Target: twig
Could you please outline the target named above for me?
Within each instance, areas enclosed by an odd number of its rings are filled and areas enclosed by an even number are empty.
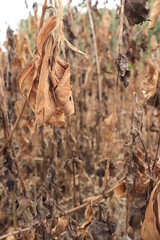
[[[97,108],[98,114],[98,125],[99,129],[98,130],[96,139],[97,145],[97,156],[100,152],[101,154],[101,143],[100,145],[102,134],[102,112],[101,108],[102,98],[102,87],[101,80],[100,69],[100,65],[99,61],[97,45],[94,24],[91,11],[89,0],[86,0],[90,24],[93,38],[94,45],[94,49],[96,61],[97,72],[98,78],[98,110]]]
[[[55,204],[58,210],[59,209],[63,214],[64,215],[70,220],[70,221],[74,223],[78,226],[80,226],[80,224],[78,222],[68,215],[68,213],[63,210],[56,202]]]
[[[86,207],[91,204],[95,204],[102,200],[102,199],[107,197],[107,195],[113,192],[117,187],[117,185],[115,185],[115,186],[108,190],[106,193],[98,195],[98,196],[90,198],[88,201],[74,208],[67,211],[66,210],[66,214],[70,214],[74,212],[76,212]]]
[[[124,16],[124,10],[125,0],[122,0],[121,12],[120,21],[120,29],[119,33],[118,48],[118,55],[121,53],[122,49],[123,35],[123,30]]]
[[[10,236],[14,236],[16,234],[23,232],[25,232],[31,229],[31,227],[26,227],[28,228],[21,229],[14,231],[13,231],[10,233],[6,234],[2,236],[0,236],[0,240],[4,239]]]
[[[73,176],[73,207],[77,206],[76,205],[76,189],[75,176],[75,163],[73,158],[72,162]]]
[[[89,0],[87,0],[87,6],[89,18],[91,27],[92,35],[93,35],[94,47],[95,54],[96,60],[97,71],[98,77],[98,88],[99,102],[99,106],[100,116],[101,114],[101,109],[102,93],[101,81],[100,72],[100,66],[99,62],[98,53],[96,39],[94,24],[91,11],[90,7]]]

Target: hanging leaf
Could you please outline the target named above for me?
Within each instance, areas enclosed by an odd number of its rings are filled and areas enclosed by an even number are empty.
[[[145,20],[146,22],[148,17],[149,11],[150,10],[146,7],[146,3],[149,1],[147,0],[126,0],[125,3],[125,9],[124,9],[126,17],[127,17],[129,24],[133,26],[133,25],[143,23]]]
[[[53,98],[53,96],[50,90],[49,73],[49,62],[50,56],[52,53],[53,42],[53,38],[54,37],[50,36],[46,44],[45,51],[41,68],[39,82],[37,92],[35,109],[36,117],[36,124],[37,122],[40,126],[41,125],[49,119],[50,119],[53,114],[55,111],[56,107],[55,102]]]
[[[64,125],[64,114],[68,115],[74,113],[74,108],[71,90],[70,87],[70,70],[69,64],[59,58],[58,53],[58,39],[54,44],[54,39],[52,34],[49,34],[55,29],[56,25],[56,17],[51,16],[45,23],[41,29],[37,37],[36,45],[36,49],[34,58],[34,62],[28,65],[22,72],[19,76],[18,81],[19,90],[21,91],[22,95],[26,97],[28,101],[28,103],[35,115],[36,120],[35,123],[38,126],[42,125],[51,124],[59,127]]]
[[[48,18],[41,29],[40,30],[37,37],[36,46],[39,54],[41,55],[43,50],[44,50],[46,41],[47,41],[49,35],[56,26],[56,17],[54,16],[52,16]]]
[[[144,98],[147,102],[148,104],[153,105],[154,103],[154,97],[155,95],[157,90],[157,86],[159,77],[159,72],[157,68],[153,63],[149,62],[147,68],[147,73],[145,78],[142,83],[142,93]]]
[[[123,180],[119,180],[114,191],[115,196],[118,198],[120,198],[126,196],[127,190],[126,181],[122,179]]]
[[[51,78],[54,89],[55,94],[56,102],[59,107],[63,109],[63,110],[66,115],[75,113],[74,112],[74,108],[72,96],[70,88],[70,75],[69,68],[70,70],[69,64],[57,57],[55,60],[55,63],[51,72]]]
[[[159,181],[154,188],[151,194],[148,205],[146,210],[145,217],[142,227],[141,234],[142,239],[145,240],[159,240],[160,238],[160,190],[159,192],[160,185],[160,181]]]
[[[118,54],[120,55],[116,58],[115,63],[115,65],[118,71],[119,71],[120,77],[121,82],[123,83],[126,88],[129,84],[128,78],[130,77],[130,70],[128,68],[128,60],[126,56],[121,54]]]

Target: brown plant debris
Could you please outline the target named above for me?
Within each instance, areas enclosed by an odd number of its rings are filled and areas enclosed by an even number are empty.
[[[125,14],[128,20],[129,24],[133,26],[133,25],[142,23],[148,19],[149,10],[146,6],[146,2],[147,4],[148,0],[126,0],[125,3]]]
[[[29,13],[28,19],[20,21],[19,27],[16,33],[8,27],[5,44],[0,46],[0,240],[6,239],[33,240],[76,240],[160,240],[160,234],[160,73],[160,53],[158,17],[160,0],[148,1],[152,11],[150,24],[138,27],[133,25],[147,20],[147,1],[129,1],[122,0],[121,9],[111,10],[107,8],[101,9],[97,7],[102,1],[84,1],[77,7],[72,7],[73,1],[69,0],[67,6],[63,12],[62,0],[44,0],[41,18],[38,14],[38,5],[31,0],[33,7],[33,16]],[[89,12],[79,10],[88,3]],[[124,5],[126,14],[131,25],[124,18]],[[89,62],[85,60],[85,52],[89,58]],[[98,73],[95,52],[98,60]],[[99,89],[101,89],[101,98],[99,98]],[[155,28],[153,32],[149,30]],[[76,110],[74,115],[74,105]]]
[[[51,124],[56,126],[60,126],[64,125],[64,114],[68,115],[74,113],[74,108],[70,86],[70,70],[69,64],[59,58],[58,53],[58,43],[53,41],[54,39],[51,33],[56,26],[56,17],[52,16],[47,19],[47,20],[41,29],[37,37],[36,44],[37,42],[36,50],[34,54],[34,61],[30,64],[23,70],[19,76],[18,81],[19,90],[20,90],[23,96],[27,98],[28,103],[32,110],[35,114],[35,123],[39,126],[45,124]]]
[[[115,63],[114,63],[116,67],[119,72],[120,77],[120,81],[122,82],[125,87],[127,87],[129,85],[129,81],[128,78],[129,78],[131,74],[129,69],[128,68],[128,61],[126,56],[121,54],[120,52],[119,55],[115,60]]]

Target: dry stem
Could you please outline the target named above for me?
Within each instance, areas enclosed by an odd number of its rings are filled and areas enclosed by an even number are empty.
[[[27,101],[25,100],[23,104],[19,114],[14,125],[12,130],[11,131],[11,132],[6,140],[6,141],[3,145],[0,150],[0,154],[2,154],[6,146],[11,140],[16,129],[18,125],[20,120],[25,108]]]
[[[94,47],[95,54],[96,60],[97,71],[98,77],[98,86],[99,102],[99,106],[100,116],[101,114],[101,109],[102,93],[101,81],[100,72],[100,67],[98,55],[98,51],[97,47],[96,38],[94,24],[91,11],[89,3],[89,0],[87,0],[87,6],[89,18],[91,27],[92,35],[93,35]]]
[[[10,129],[9,127],[9,123],[8,114],[6,101],[3,87],[2,77],[0,75],[0,97],[1,95],[0,102],[0,108],[2,112],[4,120],[4,135],[5,139],[7,139],[9,134]],[[12,193],[13,209],[13,218],[14,228],[18,227],[17,226],[16,214],[15,201],[15,188],[14,186]],[[13,150],[12,151],[13,153]]]
[[[100,145],[102,133],[101,132],[102,128],[101,127],[102,123],[101,119],[102,120],[101,104],[102,100],[102,89],[101,82],[100,67],[98,53],[96,38],[95,30],[94,25],[94,24],[90,7],[89,0],[87,0],[87,6],[89,18],[91,29],[93,37],[94,47],[96,62],[97,69],[98,81],[98,112],[98,125],[99,127],[97,135],[97,154],[101,152],[101,145]]]
[[[22,232],[25,232],[31,229],[31,227],[26,227],[28,228],[21,229],[14,231],[11,232],[2,236],[0,236],[0,240],[4,239],[8,237],[13,236]]]
[[[99,195],[95,197],[95,196],[91,198],[86,202],[74,208],[67,211],[66,210],[66,214],[70,214],[74,212],[76,212],[86,207],[91,204],[95,204],[99,202],[104,198],[108,196],[107,195],[114,191],[117,187],[117,185],[115,185],[115,186],[108,190],[106,193],[102,194]]]
[[[125,0],[122,0],[121,12],[120,21],[120,30],[119,34],[118,47],[118,54],[119,56],[119,52],[120,54],[122,50],[123,34],[123,30],[124,16],[124,12]]]

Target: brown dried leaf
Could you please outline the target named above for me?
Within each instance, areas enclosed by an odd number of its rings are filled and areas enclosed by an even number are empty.
[[[151,20],[149,24],[149,28],[152,29],[155,27],[157,19],[158,19],[158,16],[160,12],[160,1],[158,0],[156,1],[155,1],[152,7],[151,16]]]
[[[55,111],[56,107],[55,102],[53,98],[53,96],[50,90],[49,75],[49,60],[50,56],[52,53],[53,42],[53,38],[54,37],[50,36],[46,44],[44,57],[43,58],[40,75],[38,89],[37,88],[36,105],[36,112],[35,110],[36,118],[36,123],[38,123],[40,125],[49,120]]]
[[[16,238],[12,235],[10,236],[9,236],[5,239],[8,240],[14,240]],[[9,227],[8,232],[9,234],[13,232],[14,232],[14,228],[13,227]]]
[[[91,221],[95,213],[95,212],[92,206],[88,206],[86,210],[85,211],[85,219],[86,221],[89,220]]]
[[[44,221],[50,214],[50,210],[45,206],[44,205],[44,201],[42,196],[41,195],[37,201],[37,207],[36,205],[37,214],[34,219],[35,223],[37,221]]]
[[[122,179],[120,180],[119,180],[114,191],[115,196],[118,198],[120,198],[126,196],[127,190],[126,181]]]
[[[90,221],[86,221],[82,226],[77,228],[77,232],[79,238],[81,236],[84,238],[88,237],[86,238],[90,240],[94,238],[91,238],[91,235],[86,231],[86,227],[90,224]]]
[[[68,223],[68,220],[67,219],[63,219],[59,217],[58,220],[57,224],[56,225],[52,230],[52,231],[57,237],[61,237],[60,236],[65,230]]]
[[[149,12],[149,10],[150,9],[146,8],[146,3],[149,1],[147,0],[126,0],[125,3],[125,14],[128,20],[129,24],[133,26],[133,25],[137,24],[142,23],[145,21],[147,21],[148,16]]]
[[[37,37],[37,41],[36,44],[38,52],[40,55],[41,56],[43,55],[43,51],[45,47],[45,44],[47,40],[49,35],[54,28],[55,28],[56,24],[56,17],[54,16],[52,16],[48,18],[40,30]]]
[[[26,231],[23,233],[25,237],[26,240],[34,240],[35,238],[35,234],[33,230],[29,230],[27,231]]]
[[[138,169],[141,173],[144,173],[146,169],[147,168],[145,163],[144,160],[144,154],[143,156],[141,152],[138,148],[136,151],[133,151],[133,159]]]
[[[32,206],[32,203],[30,199],[29,198],[29,197],[24,196],[20,196],[18,200],[19,206],[17,210],[17,215],[20,216],[25,212],[23,211],[25,211]]]
[[[127,80],[130,76],[130,70],[128,68],[128,60],[126,56],[121,54],[121,52],[118,57],[115,60],[115,65],[118,70],[120,75],[120,79],[121,81],[124,85],[126,88],[129,84],[129,81]]]
[[[144,98],[148,103],[152,105],[154,101],[152,101],[154,96],[155,96],[157,90],[157,86],[159,77],[159,73],[158,70],[155,65],[152,64],[154,63],[149,62],[147,68],[147,73],[145,78],[142,83],[142,93],[144,97]]]
[[[34,64],[33,62],[27,66],[20,74],[18,78],[18,86],[21,93],[28,98],[30,94],[32,88],[34,72]]]
[[[50,124],[58,127],[62,127],[63,126],[65,122],[65,118],[63,110],[58,107],[56,107],[56,111],[55,111],[53,116],[48,120],[46,124]]]
[[[160,194],[159,190],[160,186],[160,181],[159,181],[154,188],[151,194],[150,198],[146,211],[145,215],[145,219],[142,226],[141,232],[141,236],[143,240],[159,240],[160,238]]]
[[[56,24],[56,17],[51,16],[45,23],[41,29],[37,37],[37,47],[35,53],[34,62],[27,66],[22,72],[19,76],[18,81],[19,89],[23,95],[27,97],[28,103],[35,114],[36,118],[36,123],[39,126],[43,124],[52,124],[59,127],[64,125],[64,114],[74,114],[74,108],[71,90],[70,89],[70,79],[69,64],[59,58],[57,48],[58,41],[55,45],[54,51],[53,52],[54,41],[54,37],[49,33],[55,28]]]
[[[66,115],[73,114],[74,112],[74,108],[71,90],[70,89],[70,74],[69,70],[70,68],[69,64],[57,57],[55,63],[51,72],[51,78],[54,89],[56,101],[56,103],[59,107],[63,109],[63,110]]]

